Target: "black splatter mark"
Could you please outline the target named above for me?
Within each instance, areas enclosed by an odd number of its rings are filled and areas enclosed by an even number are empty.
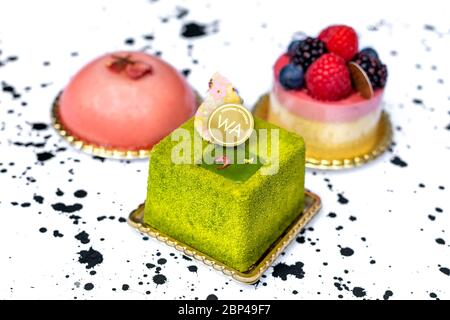
[[[176,17],[177,19],[181,19],[188,15],[189,11],[188,9],[181,7],[177,7],[176,10],[177,10]]]
[[[1,83],[3,92],[11,94],[11,97],[12,95],[13,99],[17,99],[21,97],[21,93],[20,95],[15,88],[11,85],[3,81]]]
[[[135,44],[135,40],[132,38],[128,38],[124,40],[124,44],[129,45],[130,45],[130,46]]]
[[[44,123],[33,123],[32,125],[32,129],[35,130],[40,131],[48,129],[48,125]]]
[[[335,218],[337,216],[336,213],[332,212],[331,211],[328,215],[328,217],[333,218]]]
[[[340,251],[341,255],[344,256],[348,257],[353,255],[354,254],[354,250],[348,247],[344,247],[343,249],[341,246]]]
[[[92,157],[94,160],[98,160],[102,162],[103,162],[107,159],[106,158],[98,156],[94,156]]]
[[[301,262],[297,262],[293,265],[287,265],[283,263],[279,263],[273,267],[274,269],[272,275],[272,276],[280,278],[285,281],[286,280],[288,275],[292,275],[299,279],[301,279],[304,277],[305,273],[303,269],[304,264]]]
[[[119,217],[118,221],[121,223],[123,223],[127,221],[125,218],[121,217]]]
[[[64,236],[64,235],[57,230],[54,230],[53,232],[53,236],[56,238],[60,238]]]
[[[216,295],[212,294],[211,294],[207,296],[206,299],[207,300],[218,300],[218,297]]]
[[[390,160],[391,163],[402,168],[407,167],[408,164],[399,157],[397,156],[396,156]]]
[[[87,283],[84,285],[84,289],[88,291],[92,290],[94,287],[95,286],[91,283]]]
[[[92,247],[88,250],[83,250],[78,253],[79,257],[78,261],[82,264],[86,264],[86,269],[90,269],[95,267],[103,262],[103,255],[99,252],[95,250]]]
[[[127,284],[123,284],[122,287],[123,292],[124,291],[128,291],[129,289],[129,285]]]
[[[180,72],[186,77],[188,77],[191,72],[191,70],[189,69],[184,69]]]
[[[413,103],[418,105],[422,105],[423,104],[423,100],[416,98],[412,100]]]
[[[101,217],[97,217],[97,221],[99,221],[99,222],[104,220],[108,217],[104,216],[99,216]]]
[[[89,234],[84,231],[80,232],[79,234],[75,235],[75,239],[79,240],[82,244],[86,244],[90,242],[89,235]]]
[[[87,192],[84,190],[78,190],[74,192],[74,196],[78,198],[83,198],[87,196]]]
[[[352,291],[353,295],[360,298],[361,297],[362,297],[366,296],[366,292],[364,288],[358,287],[354,287]]]
[[[445,240],[441,238],[437,238],[436,240],[435,238],[436,243],[440,244],[441,245],[445,245]]]
[[[44,200],[44,197],[35,194],[33,197],[34,201],[38,202],[36,203],[42,204]]]
[[[389,298],[393,296],[393,292],[390,290],[386,290],[383,296],[384,301],[385,300],[389,300]]]
[[[28,202],[25,202],[21,204],[21,207],[26,208],[26,207],[30,207],[32,205]]]
[[[79,221],[81,218],[80,216],[76,215],[71,215],[70,214],[69,219],[74,220],[73,223],[74,225],[78,225]]]
[[[345,289],[347,291],[351,290],[350,289],[345,282],[344,284],[343,281],[342,277],[333,277],[335,278],[333,279],[338,281],[334,282],[334,286],[340,291],[343,291]],[[349,281],[348,283],[350,283]]]
[[[43,162],[48,160],[54,157],[55,157],[55,155],[49,152],[41,152],[43,153],[38,153],[36,154],[37,158],[37,160]]]
[[[198,269],[197,266],[191,265],[192,266],[188,266],[188,270],[191,272],[195,272],[193,273],[197,272]]]
[[[56,203],[51,205],[54,210],[66,213],[72,213],[80,210],[84,207],[81,204],[77,203],[76,203],[72,205],[66,205],[62,203]]]
[[[207,33],[206,28],[209,27],[205,24],[201,24],[196,22],[191,22],[183,25],[181,32],[181,36],[187,38],[192,38],[199,37],[207,35]]]
[[[13,145],[21,147],[29,147],[42,148],[44,147],[46,143],[44,142],[40,143],[32,142],[19,142],[15,141],[17,142],[12,142]]]
[[[162,284],[166,283],[167,279],[166,276],[165,276],[161,274],[156,274],[153,278],[154,283],[158,285],[162,285]]]
[[[429,294],[430,297],[434,299],[439,300],[439,299],[436,293],[432,292]]]
[[[146,263],[146,267],[149,269],[151,269],[155,267],[155,265],[151,263]]]
[[[340,204],[344,204],[344,205],[348,203],[350,201],[340,193],[338,195],[338,201]]]
[[[167,260],[163,258],[159,258],[161,259],[158,259],[157,263],[161,265],[164,265],[167,261]]]
[[[39,230],[39,232],[44,233],[48,232],[46,231],[48,230],[44,227],[41,227]]]
[[[56,195],[59,196],[63,196],[64,194],[64,193],[61,189],[57,188]]]
[[[438,270],[440,271],[444,274],[448,276],[450,276],[450,269],[445,267],[442,267]]]
[[[192,261],[193,260],[189,257],[185,255],[182,256],[183,259],[188,261]]]

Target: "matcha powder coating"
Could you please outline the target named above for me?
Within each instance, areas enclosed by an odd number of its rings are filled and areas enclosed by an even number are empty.
[[[271,175],[262,175],[262,170],[271,163],[266,154],[258,154],[254,156],[264,164],[257,167],[251,167],[252,172],[244,179],[236,180],[230,175],[196,164],[174,164],[171,159],[172,148],[179,143],[168,136],[152,149],[148,183],[148,192],[145,207],[145,222],[164,233],[231,267],[243,272],[249,269],[292,222],[303,208],[304,198],[305,153],[304,142],[300,137],[261,120],[255,118],[255,128],[258,135],[258,129],[279,129],[278,173]],[[192,137],[196,134],[192,118],[181,127],[189,131]],[[269,134],[258,138],[269,146],[268,155],[272,155],[270,136]],[[192,161],[200,156],[192,151]],[[231,166],[251,166],[248,164],[232,164]],[[209,144],[203,141],[203,149]],[[222,170],[236,170],[232,168],[226,168]]]

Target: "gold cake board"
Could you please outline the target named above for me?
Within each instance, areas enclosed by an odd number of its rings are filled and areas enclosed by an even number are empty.
[[[144,223],[144,204],[141,205],[129,215],[128,222],[131,226],[143,233],[176,249],[186,255],[192,257],[205,264],[240,282],[247,284],[251,284],[257,282],[262,275],[266,271],[289,244],[293,240],[295,239],[298,233],[312,218],[321,209],[321,201],[319,196],[305,189],[305,205],[304,209],[283,233],[270,247],[257,262],[247,271],[241,272],[199,251],[194,248],[167,235]]]
[[[392,125],[389,116],[386,111],[383,111],[379,124],[377,141],[372,150],[363,154],[356,154],[352,157],[347,158],[327,159],[320,159],[306,156],[306,167],[314,169],[344,169],[358,167],[375,159],[383,153],[389,146],[392,140]],[[269,94],[264,94],[256,104],[253,110],[253,115],[262,119],[266,121],[268,110],[270,103]]]

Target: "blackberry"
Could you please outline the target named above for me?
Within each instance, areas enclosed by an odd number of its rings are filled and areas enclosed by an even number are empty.
[[[327,52],[327,50],[324,42],[323,42],[317,38],[308,37],[300,42],[297,46],[294,54],[292,55],[291,60],[292,63],[302,66],[305,72],[309,66],[316,60],[321,56]]]
[[[382,63],[379,59],[375,58],[363,53],[359,53],[352,59],[356,63],[365,71],[369,78],[372,85],[373,89],[383,88],[385,86],[388,74],[386,65]]]

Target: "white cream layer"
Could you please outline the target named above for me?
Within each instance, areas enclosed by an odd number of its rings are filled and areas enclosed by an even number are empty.
[[[343,122],[321,122],[313,120],[308,120],[300,117],[294,114],[284,107],[280,103],[272,92],[270,95],[270,107],[268,113],[268,121],[272,122],[288,130],[296,133],[303,137],[307,143],[322,144],[322,145],[335,146],[352,143],[361,139],[373,133],[379,121],[382,109],[381,104],[373,111],[361,117],[351,121]]]

